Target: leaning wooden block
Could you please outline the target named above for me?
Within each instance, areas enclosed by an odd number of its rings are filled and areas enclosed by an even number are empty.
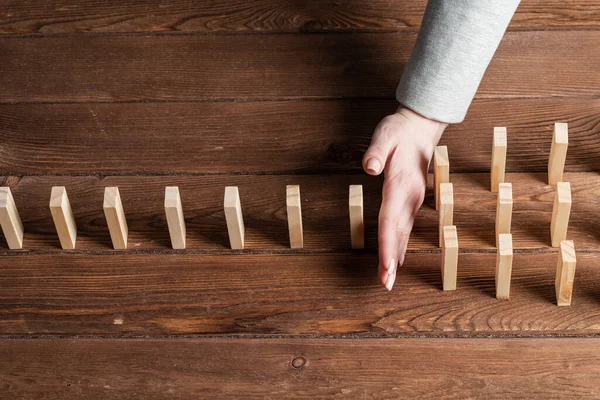
[[[442,258],[442,283],[444,291],[456,290],[457,278],[458,248],[458,243],[456,226],[443,226],[443,233]]]
[[[453,183],[440,183],[440,195],[439,218],[439,246],[442,247],[443,243],[443,227],[453,225],[453,207],[454,203],[453,192]]]
[[[23,226],[13,197],[9,187],[0,187],[0,224],[8,245],[10,249],[22,249],[23,245]]]
[[[180,196],[179,188],[175,186],[173,187],[165,187],[165,204],[164,204],[167,222],[171,240],[172,248],[175,249],[186,249],[186,229]]]
[[[576,265],[576,255],[573,241],[564,240],[560,244],[560,248],[556,272],[555,287],[556,297],[558,306],[570,306],[571,304]]]
[[[364,249],[364,230],[363,195],[363,189],[362,185],[350,185],[349,190],[349,210],[351,234],[351,247],[354,249]]]
[[[509,299],[511,279],[513,255],[512,234],[500,234],[497,253],[495,283],[496,281],[496,295],[497,299]]]
[[[435,205],[437,211],[439,208],[440,184],[445,182],[449,182],[449,160],[447,146],[436,146],[434,154],[434,183]]]
[[[556,191],[552,213],[551,228],[551,239],[552,247],[559,247],[561,241],[566,239],[571,207],[571,197],[570,182],[558,182],[556,186]]]
[[[241,204],[238,187],[225,187],[224,208],[231,247],[233,249],[244,249],[245,228],[242,213]]]
[[[53,187],[51,191],[51,196],[49,205],[51,213],[61,245],[62,249],[74,249],[75,247],[77,232],[77,228],[65,187],[61,186],[59,187]]]
[[[507,234],[511,232],[511,226],[513,202],[512,191],[512,183],[501,183],[499,186],[497,202],[495,234],[496,238],[496,246],[498,246],[498,234]]]
[[[286,188],[286,199],[290,244],[291,248],[303,248],[303,232],[301,208],[301,203],[300,190],[298,185],[288,185]]]
[[[554,185],[562,180],[563,173],[566,160],[568,144],[568,123],[555,123],[551,147],[548,165],[548,182],[550,185]]]
[[[105,191],[103,208],[114,249],[127,249],[128,228],[120,196],[119,189],[116,187],[106,187]]]
[[[507,132],[505,127],[495,127],[493,135],[493,143],[491,169],[491,192],[498,192],[499,188],[499,184],[504,182],[505,178],[505,172],[507,149]]]

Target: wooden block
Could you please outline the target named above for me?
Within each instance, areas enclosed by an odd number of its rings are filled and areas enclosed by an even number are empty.
[[[496,246],[498,246],[498,234],[507,234],[511,232],[511,226],[513,202],[512,191],[512,183],[500,183],[498,186],[498,192],[496,216],[495,232],[496,240]]]
[[[242,213],[241,204],[238,187],[225,187],[224,208],[230,240],[231,249],[244,249],[245,229]]]
[[[10,249],[22,249],[23,245],[23,226],[13,197],[9,187],[0,187],[0,224],[8,245]]]
[[[495,127],[493,134],[493,143],[491,169],[491,192],[498,192],[499,188],[499,184],[504,182],[505,178],[505,172],[507,149],[507,131],[505,127]]]
[[[77,232],[77,228],[65,187],[61,186],[57,187],[52,187],[50,201],[49,205],[51,213],[61,245],[62,249],[74,249],[75,247]]]
[[[496,299],[509,299],[511,279],[513,255],[512,234],[499,234],[496,266],[496,273],[495,277],[496,287]]]
[[[555,288],[557,303],[558,306],[570,306],[571,304],[576,265],[576,255],[573,241],[567,240],[563,240],[560,244],[560,248],[556,272],[555,284]]]
[[[551,228],[551,237],[552,247],[559,247],[561,241],[565,240],[566,238],[571,207],[571,197],[570,182],[558,182],[556,186],[556,191],[552,213]]]
[[[550,185],[554,185],[558,182],[562,181],[562,178],[566,159],[568,144],[568,123],[555,123],[549,159],[548,166],[548,182]]]
[[[436,146],[434,154],[434,186],[436,209],[437,211],[439,208],[439,191],[441,183],[449,182],[449,160],[447,146]]]
[[[456,290],[457,276],[458,250],[458,242],[456,226],[443,226],[443,233],[442,258],[442,282],[444,291]]]
[[[298,185],[287,185],[286,190],[286,199],[290,244],[291,248],[303,248],[303,231],[301,209],[301,203],[300,190]]]
[[[118,187],[106,187],[105,190],[103,207],[114,249],[127,249],[128,228],[119,192]]]
[[[453,207],[454,203],[453,192],[453,184],[448,182],[440,183],[440,194],[439,217],[439,246],[442,247],[443,241],[443,227],[453,225]]]
[[[351,247],[354,249],[364,249],[364,228],[363,195],[363,189],[362,185],[349,185],[349,211],[351,235]]]
[[[165,204],[164,204],[167,222],[173,249],[186,249],[186,229],[180,196],[179,188],[175,186],[165,188]]]

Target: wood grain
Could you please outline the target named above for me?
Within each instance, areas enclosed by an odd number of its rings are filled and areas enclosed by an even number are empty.
[[[130,249],[134,251],[166,251],[171,248],[167,223],[163,207],[165,186],[179,186],[185,213],[187,232],[187,247],[189,251],[221,252],[230,248],[222,203],[224,186],[239,186],[246,231],[246,248],[250,251],[268,252],[289,250],[285,197],[286,184],[299,184],[301,188],[305,247],[307,252],[347,251],[351,248],[350,225],[347,202],[349,184],[363,184],[364,194],[365,239],[367,252],[375,252],[377,245],[377,219],[381,196],[381,179],[363,175],[327,175],[261,176],[248,175],[186,176],[120,176],[102,177],[37,176],[5,179],[5,183],[11,186],[25,229],[24,251],[45,252],[62,252],[46,201],[53,185],[66,186],[78,228],[77,251],[111,251],[112,246],[102,209],[103,190],[107,186],[118,186],[127,215]],[[489,191],[489,174],[451,174],[454,190],[454,223],[457,227],[461,250],[495,252],[495,237],[496,195]],[[544,173],[508,173],[507,180],[513,184],[513,202],[512,229],[515,249],[535,249],[539,251],[550,251],[550,229],[555,188],[546,184]],[[566,173],[565,177],[571,184],[573,202],[567,238],[575,241],[578,250],[600,250],[600,234],[597,228],[600,222],[597,200],[600,195],[600,175],[593,173]],[[431,174],[425,202],[418,214],[408,247],[410,251],[438,250],[438,213],[434,210],[433,185]],[[0,253],[11,254],[2,239]]]
[[[362,171],[361,158],[369,144],[371,135],[379,120],[396,108],[394,100],[348,100],[320,101],[307,101],[236,103],[211,103],[55,104],[0,105],[0,174],[94,174],[279,173],[333,173]],[[475,100],[464,123],[450,126],[442,138],[441,144],[448,146],[451,160],[451,172],[490,172],[493,127],[500,124],[508,126],[507,171],[546,171],[554,123],[561,120],[569,123],[570,145],[566,171],[600,171],[600,100],[566,99],[521,99],[517,100]]]
[[[0,103],[29,102],[98,102],[210,100],[272,100],[277,99],[361,97],[393,98],[400,76],[414,44],[416,34],[409,32],[387,34],[287,35],[142,36],[114,35],[109,40],[101,36],[78,36],[30,38],[0,38],[0,53],[4,56],[0,67]],[[600,58],[600,31],[537,31],[533,32],[509,32],[504,38],[478,90],[477,98],[596,97],[600,96],[600,75],[596,73]]]
[[[217,33],[323,32],[364,31],[371,32],[415,29],[420,25],[426,2],[425,0],[412,0],[400,2],[389,0],[375,0],[367,2],[356,0],[345,1],[321,0],[306,2],[287,0],[280,1],[266,0],[243,1],[237,0],[219,0],[208,3],[189,0],[165,3],[158,0],[135,2],[71,0],[66,5],[53,0],[46,0],[27,3],[11,0],[1,0],[0,5],[0,34],[55,34],[101,32],[135,32],[176,33],[180,32]],[[597,29],[599,25],[600,5],[597,1],[572,0],[563,2],[548,0],[523,0],[509,28],[510,30],[553,29]]]
[[[571,307],[557,307],[554,286],[558,253],[516,252],[514,256],[510,301],[500,301],[495,298],[495,253],[459,253],[457,291],[442,292],[439,253],[414,253],[407,256],[406,263],[400,268],[395,288],[389,293],[377,280],[377,255],[352,252],[329,254],[223,254],[214,255],[182,253],[152,254],[49,254],[0,257],[0,335],[21,336],[75,335],[128,336],[207,334],[292,335],[351,335],[376,337],[465,336],[499,337],[560,335],[583,336],[600,335],[599,253],[579,252]]]
[[[199,398],[224,399],[292,399],[309,398],[320,399],[343,398],[355,399],[410,398],[441,400],[474,398],[497,399],[523,398],[524,393],[528,399],[558,399],[565,398],[594,399],[598,397],[600,344],[594,339],[542,339],[494,340],[471,339],[326,340],[211,339],[155,340],[25,340],[0,342],[0,377],[6,394],[12,399],[138,399],[159,398],[195,399]]]

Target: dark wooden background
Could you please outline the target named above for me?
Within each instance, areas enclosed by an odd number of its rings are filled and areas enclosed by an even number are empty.
[[[395,108],[394,91],[415,40],[425,5],[425,0],[213,0],[155,0],[131,2],[112,0],[0,0],[0,182],[12,188],[26,231],[23,252],[0,248],[0,399],[317,398],[529,399],[600,398],[600,204],[600,1],[523,0],[482,83],[465,122],[449,128],[442,141],[449,149],[460,247],[457,292],[441,292],[437,223],[430,190],[418,218],[406,261],[390,294],[376,282],[376,226],[381,180],[362,174],[360,161],[377,121]],[[575,240],[578,262],[572,307],[557,308],[553,288],[557,251],[550,247],[549,225],[554,192],[545,177],[553,123],[569,122],[570,142],[566,177],[574,192],[569,238]],[[494,299],[494,241],[495,197],[488,189],[493,126],[508,126],[508,175],[515,192],[513,231],[516,248],[510,301]],[[79,228],[76,251],[61,251],[48,207],[51,186],[66,185]],[[130,245],[127,251],[113,251],[102,211],[103,187],[119,185],[130,229]],[[239,185],[247,231],[247,250],[229,251],[222,204],[224,186]],[[162,202],[166,185],[179,185],[188,229],[188,250],[171,251]],[[349,184],[364,184],[368,248],[351,252],[346,194]],[[301,184],[306,248],[289,250],[284,196],[286,184]]]

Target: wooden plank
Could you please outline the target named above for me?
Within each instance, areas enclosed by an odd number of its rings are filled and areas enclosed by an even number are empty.
[[[491,192],[498,192],[499,188],[498,185],[504,182],[505,176],[507,145],[507,132],[506,127],[494,127],[493,136],[493,142],[491,166]]]
[[[0,187],[0,223],[2,230],[2,232],[10,249],[22,249],[23,245],[24,231],[23,225],[10,187]]]
[[[227,225],[228,236],[231,249],[241,250],[244,249],[245,243],[245,228],[238,186],[225,186],[224,203],[224,213]]]
[[[109,232],[113,247],[120,250],[127,249],[128,237],[128,226],[118,187],[105,187],[103,208]]]
[[[576,264],[576,255],[573,241],[569,241],[565,240],[560,243],[560,247],[556,273],[555,286],[556,298],[558,306],[571,306]]]
[[[444,226],[442,232],[443,236],[441,264],[442,264],[442,286],[443,290],[456,290],[458,256],[459,250],[456,226]]]
[[[568,145],[568,124],[564,123],[555,123],[554,131],[551,146],[548,165],[548,183],[555,186],[557,183],[562,181],[563,173],[566,160]]]
[[[495,277],[496,285],[496,298],[508,300],[510,296],[510,291],[512,275],[513,253],[513,249],[512,234],[498,234],[498,244],[496,264],[496,273]]]
[[[498,248],[498,234],[507,234],[511,233],[511,227],[513,204],[512,187],[512,183],[501,183],[499,186],[496,210],[495,229],[496,245]]]
[[[370,141],[372,131],[381,118],[395,107],[395,101],[375,100],[345,100],[341,101],[308,101],[241,103],[211,103],[61,104],[0,105],[0,140],[3,152],[0,161],[0,173],[29,174],[65,173],[84,174],[150,173],[155,174],[268,172],[273,173],[298,173],[362,172],[361,158]],[[490,131],[498,121],[504,122],[511,133],[511,150],[507,155],[507,171],[547,171],[554,121],[569,121],[570,151],[578,157],[567,158],[566,171],[600,171],[600,100],[559,99],[555,100],[530,99],[503,101],[475,100],[464,123],[451,125],[440,142],[448,146],[452,156],[451,172],[489,172],[492,143]],[[252,162],[248,163],[248,154],[252,154]]]
[[[443,246],[444,237],[443,230],[444,227],[453,225],[454,201],[453,188],[453,184],[448,182],[444,182],[439,184],[439,247]]]
[[[291,249],[300,249],[304,247],[304,242],[303,227],[301,206],[302,202],[299,185],[286,185],[286,212],[287,216],[290,245]]]
[[[54,223],[61,245],[62,249],[75,249],[77,229],[65,186],[54,186],[52,188],[49,206]]]
[[[414,45],[416,33],[315,35],[261,35],[259,39],[254,35],[164,36],[113,35],[108,41],[105,36],[62,36],[39,38],[0,38],[0,54],[4,55],[0,68],[0,103],[29,102],[91,102],[217,100],[262,100],[312,98],[393,98],[400,75]],[[508,33],[504,38],[478,90],[477,98],[599,97],[600,93],[600,75],[596,73],[600,58],[600,31],[537,31]],[[559,53],[561,62],[555,62]]]
[[[567,238],[567,233],[572,203],[571,187],[569,182],[557,182],[552,212],[551,229],[551,241],[552,247],[559,247],[561,242]]]
[[[110,32],[201,33],[236,33],[352,31],[385,32],[399,30],[414,29],[420,25],[426,2],[422,0],[411,0],[400,2],[389,0],[374,0],[367,3],[357,0],[340,3],[332,0],[318,0],[310,2],[260,0],[249,3],[238,0],[221,0],[208,3],[186,0],[166,4],[158,0],[150,0],[142,3],[134,2],[74,0],[61,7],[49,0],[26,3],[4,0],[0,4],[0,34],[54,34],[99,32],[104,33]],[[593,1],[572,0],[560,3],[549,0],[523,0],[509,26],[509,30],[554,29],[597,29],[600,24],[600,3]]]
[[[363,190],[362,185],[349,185],[349,215],[350,221],[351,243],[351,247],[354,249],[364,249],[365,245],[364,209]]]
[[[165,211],[171,242],[173,249],[186,249],[186,231],[185,220],[178,186],[167,186],[165,189]]]
[[[128,336],[206,334],[363,335],[382,337],[393,335],[410,336],[433,336],[600,335],[600,314],[598,305],[599,253],[578,251],[577,279],[570,307],[557,307],[555,295],[556,253],[518,252],[514,254],[510,302],[495,299],[495,253],[466,253],[459,254],[460,263],[456,291],[443,291],[440,275],[440,253],[409,253],[402,268],[402,277],[390,293],[377,280],[377,255],[351,252],[326,254],[206,254],[179,253],[159,254],[103,253],[90,255],[76,253],[0,256],[0,335],[93,335]]]
[[[262,399],[301,398],[321,399],[342,398],[414,398],[436,400],[484,398],[489,399],[521,399],[525,393],[528,399],[559,399],[563,398],[596,399],[600,394],[600,368],[597,361],[600,356],[600,344],[595,339],[424,339],[350,340],[316,339],[217,339],[83,340],[59,339],[55,340],[21,340],[0,342],[0,367],[6,395],[13,399],[107,399],[118,398],[137,399],[160,398]]]
[[[186,208],[187,248],[191,251],[222,251],[230,248],[222,202],[224,186],[238,186],[243,189],[242,197],[246,232],[246,248],[253,251],[269,252],[289,249],[284,186],[297,183],[302,186],[304,247],[308,251],[347,251],[351,242],[348,212],[348,185],[362,184],[364,193],[365,247],[369,252],[377,248],[377,223],[381,197],[381,179],[365,175],[324,175],[260,176],[250,175],[182,176],[116,176],[104,177],[34,176],[4,179],[13,191],[25,229],[25,250],[46,252],[61,251],[51,217],[47,210],[47,196],[53,186],[66,186],[78,227],[78,251],[110,251],[111,244],[102,210],[102,198],[105,185],[120,187],[128,222],[130,249],[144,251],[167,251],[171,246],[164,208],[164,186],[179,186],[182,201]],[[513,186],[513,211],[511,225],[515,249],[536,249],[540,251],[551,251],[550,231],[555,188],[546,184],[546,173],[507,173],[507,179]],[[489,191],[489,174],[451,174],[454,190],[454,224],[458,227],[462,249],[495,252],[495,223],[497,196]],[[569,222],[569,239],[576,242],[579,250],[597,250],[600,243],[598,232],[600,217],[597,200],[600,196],[600,176],[596,173],[567,173],[564,177],[570,181],[573,201]],[[409,250],[439,250],[439,215],[434,209],[433,180],[430,173],[425,202],[418,213],[408,246]],[[5,245],[0,247],[0,253],[10,252]]]

